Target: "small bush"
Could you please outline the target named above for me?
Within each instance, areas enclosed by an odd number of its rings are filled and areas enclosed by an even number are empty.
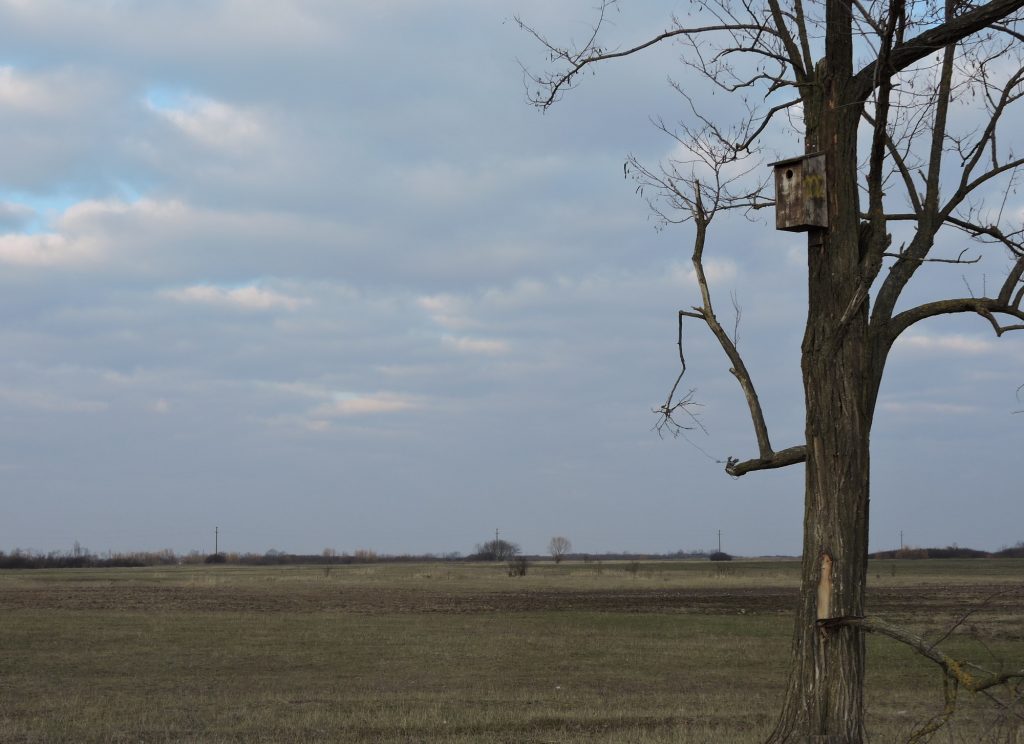
[[[519,577],[527,575],[529,564],[528,560],[522,556],[514,558],[508,562],[508,575],[511,577]]]
[[[204,562],[208,564],[219,564],[227,562],[227,557],[225,554],[217,552],[219,553],[210,554],[206,556]]]
[[[709,555],[709,561],[730,561],[734,559],[730,554],[720,551],[715,551]]]

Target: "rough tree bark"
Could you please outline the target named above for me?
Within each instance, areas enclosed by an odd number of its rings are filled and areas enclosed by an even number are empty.
[[[876,630],[904,643],[909,637],[865,616],[870,474],[870,431],[885,363],[894,340],[917,321],[943,314],[970,312],[987,319],[998,334],[1024,328],[1024,226],[1006,230],[970,204],[970,197],[989,182],[1024,165],[1024,160],[998,154],[996,131],[1007,106],[1024,96],[1024,54],[1011,55],[1010,72],[998,86],[986,66],[1024,39],[1013,18],[1024,0],[996,0],[977,6],[965,0],[910,6],[903,0],[820,0],[825,35],[815,36],[801,0],[718,2],[710,24],[688,28],[676,21],[670,29],[628,49],[610,52],[597,44],[600,18],[590,39],[578,48],[559,47],[520,21],[562,67],[553,73],[528,76],[535,105],[549,107],[593,64],[634,54],[671,38],[690,44],[694,55],[689,64],[730,93],[763,85],[771,108],[731,127],[720,127],[698,111],[686,91],[677,85],[698,124],[673,133],[706,169],[685,171],[673,164],[655,171],[631,159],[629,165],[642,185],[652,187],[669,206],[651,205],[666,222],[692,221],[696,230],[693,258],[702,303],[680,313],[680,358],[685,373],[681,328],[684,317],[704,322],[718,340],[749,405],[759,456],[743,461],[729,458],[725,470],[732,476],[805,462],[805,505],[801,592],[795,620],[791,668],[779,721],[767,741],[860,744],[866,740],[864,721],[865,631]],[[801,104],[806,153],[825,155],[828,227],[808,232],[808,317],[800,355],[806,411],[804,444],[774,451],[753,381],[734,343],[716,318],[702,264],[710,223],[719,212],[767,206],[760,187],[737,190],[738,176],[725,174],[750,155],[772,118],[797,103]],[[902,290],[925,261],[966,262],[930,257],[937,234],[945,226],[1007,249],[1011,266],[997,296],[944,299],[895,312]],[[949,134],[946,121],[956,86],[971,86],[973,75],[987,102],[988,126],[965,135]],[[920,107],[922,98],[901,98],[901,112],[891,115],[891,99],[904,95],[893,81],[913,76],[912,65],[938,54],[923,116],[907,116],[908,102]],[[1005,43],[988,40],[954,74],[960,42],[987,28],[1005,36]],[[890,223],[913,222],[913,235],[898,253],[890,253]],[[669,427],[691,398],[675,399],[679,379],[659,412]],[[902,186],[911,214],[893,212],[885,191]],[[854,61],[857,39],[876,56],[858,71]],[[737,55],[752,55],[758,62],[745,77],[730,60]],[[960,178],[942,178],[943,155],[952,152]],[[858,137],[871,135],[867,168],[858,161]],[[796,99],[773,105],[779,90],[796,90]],[[708,44],[717,34],[726,37],[717,47]],[[614,0],[601,2],[601,19]]]
[[[824,741],[864,741],[864,704],[865,642],[859,628],[841,627],[823,633],[816,623],[821,618],[865,615],[869,503],[869,438],[872,416],[872,361],[866,303],[850,308],[854,293],[862,282],[857,149],[860,111],[850,98],[853,69],[850,5],[839,0],[827,0],[826,64],[820,67],[821,96],[807,96],[818,110],[806,111],[806,151],[825,153],[829,228],[808,233],[808,318],[801,353],[806,412],[805,508],[801,599],[796,622],[792,665],[782,715],[770,741],[786,742],[794,731],[833,738]]]

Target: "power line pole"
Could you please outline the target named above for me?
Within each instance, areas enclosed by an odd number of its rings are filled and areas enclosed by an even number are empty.
[[[719,529],[718,532],[718,553],[722,552],[721,541],[721,529]]]
[[[219,555],[219,527],[215,526],[215,551],[214,555]]]
[[[900,550],[903,551],[904,547],[903,534],[904,534],[902,530],[901,529],[899,533],[900,535]]]

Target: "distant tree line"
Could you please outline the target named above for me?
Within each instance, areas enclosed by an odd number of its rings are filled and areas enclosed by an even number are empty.
[[[206,554],[196,550],[180,555],[169,549],[157,551],[93,553],[83,548],[65,552],[56,551],[44,552],[16,548],[8,552],[0,550],[0,569],[77,568],[117,568],[168,565],[197,565],[205,563],[221,563],[243,565],[342,565],[366,563],[438,562],[463,560],[461,553],[388,555],[361,549],[351,554],[326,550],[318,554],[294,554],[272,549],[262,553],[223,552]]]
[[[994,552],[983,551],[959,546],[955,544],[945,547],[920,548],[908,546],[900,549],[871,553],[868,557],[876,559],[923,559],[930,558],[939,559],[962,558],[1017,558],[1024,557],[1024,542],[1018,542],[1015,546],[1003,548]]]
[[[295,554],[273,549],[260,553],[221,552],[216,554],[205,554],[198,551],[180,555],[169,549],[154,551],[94,553],[76,544],[74,550],[42,552],[16,548],[8,552],[0,550],[0,569],[79,568],[116,568],[217,563],[260,566],[277,565],[345,565],[371,563],[405,563],[471,561],[488,561],[513,563],[516,570],[521,570],[528,560],[540,560],[542,556],[524,556],[518,544],[503,540],[494,540],[477,545],[474,552],[464,557],[460,552],[389,555],[366,549],[358,549],[351,554],[328,549],[316,554]],[[973,558],[1024,558],[1024,541],[990,552],[952,545],[944,548],[928,548],[906,547],[900,550],[880,551],[868,556],[875,559]],[[731,560],[732,556],[704,551],[678,551],[667,553],[642,553],[614,552],[582,554],[558,551],[550,556],[556,560],[604,561],[693,560]]]
[[[115,553],[110,551],[102,554],[94,554],[85,549],[77,547],[74,551],[64,552],[53,551],[46,553],[36,552],[31,550],[15,549],[9,552],[0,551],[0,569],[66,568],[129,567],[139,567],[161,565],[176,565],[182,561],[172,550]]]

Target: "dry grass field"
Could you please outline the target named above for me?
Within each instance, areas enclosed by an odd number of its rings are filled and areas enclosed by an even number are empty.
[[[502,566],[458,563],[254,568],[232,566],[0,572],[0,742],[312,742],[575,743],[758,742],[772,723],[785,673],[798,570],[796,562],[740,561],[725,565],[702,562],[536,564],[526,577],[507,577]],[[871,568],[870,609],[935,639],[969,608],[1000,592],[942,643],[945,650],[991,666],[997,658],[1024,664],[1024,564],[1021,560],[876,561]],[[875,742],[897,742],[941,708],[941,681],[935,668],[889,640],[870,638],[870,729]],[[934,742],[1024,742],[1024,705],[1001,711],[991,700],[964,694],[956,718]]]

